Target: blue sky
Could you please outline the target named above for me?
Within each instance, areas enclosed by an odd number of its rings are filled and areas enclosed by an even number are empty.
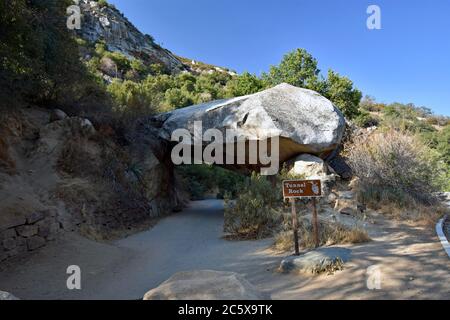
[[[320,68],[325,75],[329,68],[349,77],[363,93],[375,96],[379,102],[412,102],[419,106],[429,106],[435,113],[450,115],[450,0],[371,0],[272,0],[268,1],[254,0],[109,0],[120,10],[143,32],[153,35],[157,42],[175,53],[192,59],[230,68],[240,72],[247,71],[258,74],[269,69],[270,65],[278,64],[284,54],[297,48],[305,48],[318,60]],[[367,15],[366,10],[371,3],[381,7],[382,30],[368,30],[366,26]]]

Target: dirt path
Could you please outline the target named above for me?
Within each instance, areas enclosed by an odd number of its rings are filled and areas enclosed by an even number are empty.
[[[72,234],[38,252],[26,261],[13,261],[3,266],[0,275],[0,289],[11,292],[22,299],[139,299],[145,292],[161,283],[176,272],[197,269],[210,269],[222,271],[234,271],[244,274],[248,280],[264,291],[270,293],[273,299],[450,299],[450,262],[433,233],[384,220],[373,229],[373,243],[355,246],[347,246],[353,250],[353,258],[345,270],[330,276],[325,275],[317,277],[285,275],[274,272],[282,257],[269,250],[272,240],[237,242],[231,242],[221,239],[223,218],[222,203],[214,199],[194,203],[184,212],[164,219],[151,230],[108,244],[93,242]],[[65,285],[67,276],[65,272],[68,265],[80,265],[82,272],[82,291],[68,291]],[[372,265],[378,265],[382,273],[382,290],[369,291],[366,286],[366,268]]]

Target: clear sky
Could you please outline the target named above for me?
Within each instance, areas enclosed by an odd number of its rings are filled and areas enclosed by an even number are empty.
[[[324,74],[331,68],[353,80],[356,86],[366,94],[373,95],[379,102],[412,102],[419,106],[429,106],[435,113],[450,115],[450,0],[444,0],[307,0],[113,0],[108,0],[120,10],[143,32],[150,34],[162,45],[176,54],[200,61],[230,68],[240,72],[246,71],[259,74],[280,61],[284,54],[296,48],[305,48],[318,60],[320,68]],[[382,30],[367,30],[367,7],[372,4],[378,5],[381,9]]]

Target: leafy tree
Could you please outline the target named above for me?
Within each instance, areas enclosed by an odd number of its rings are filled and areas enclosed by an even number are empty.
[[[12,1],[1,1],[0,6],[0,74],[1,97],[3,102],[17,103],[20,97],[22,102],[46,105],[77,105],[88,99],[100,98],[102,89],[96,86],[95,78],[90,75],[79,59],[78,43],[75,38],[66,27],[66,8],[73,3],[67,0],[43,0],[37,1],[16,0]]]
[[[360,114],[359,108],[359,104],[361,100],[362,94],[359,90],[355,89],[351,80],[346,77],[342,77],[337,73],[329,69],[328,76],[326,82],[326,87],[325,96],[331,100],[344,114],[348,118],[352,119]]]
[[[165,102],[168,107],[172,109],[179,108],[181,108],[194,104],[194,103],[193,99],[188,95],[190,94],[186,92],[181,89],[177,88],[171,88],[165,92]]]
[[[354,120],[355,124],[361,127],[367,128],[368,127],[376,126],[380,123],[380,119],[377,117],[373,116],[368,112],[364,110],[360,111],[359,115],[354,118]]]
[[[227,96],[232,97],[243,96],[255,93],[260,91],[264,89],[264,82],[256,76],[251,74],[245,71],[244,73],[233,78],[228,82],[226,88]]]
[[[320,71],[317,66],[318,64],[316,59],[304,49],[298,49],[285,55],[279,65],[271,67],[269,73],[263,74],[263,80],[270,86],[274,86],[283,83],[287,83],[299,87],[311,89],[320,89],[320,81],[319,77]]]

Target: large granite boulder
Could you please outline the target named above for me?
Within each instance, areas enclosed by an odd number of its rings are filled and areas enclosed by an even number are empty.
[[[279,158],[280,163],[304,153],[315,155],[321,158],[325,158],[329,155],[340,145],[345,127],[345,119],[342,113],[327,99],[313,91],[292,86],[288,84],[281,84],[270,89],[252,95],[202,104],[180,109],[154,117],[153,121],[161,128],[160,136],[167,141],[171,141],[173,132],[178,129],[187,129],[192,139],[185,144],[193,144],[194,136],[199,136],[198,126],[193,125],[197,121],[202,121],[201,138],[204,147],[211,143],[210,138],[205,138],[204,133],[209,129],[219,129],[228,145],[235,142],[228,137],[236,136],[247,141],[263,141],[276,137],[280,137]],[[239,168],[257,169],[259,168],[250,168],[247,160],[245,165]]]
[[[231,272],[222,272],[216,271],[205,270],[201,271],[181,272],[176,274],[156,288],[150,291],[144,296],[144,300],[263,300],[269,298],[259,292],[241,275]]]

